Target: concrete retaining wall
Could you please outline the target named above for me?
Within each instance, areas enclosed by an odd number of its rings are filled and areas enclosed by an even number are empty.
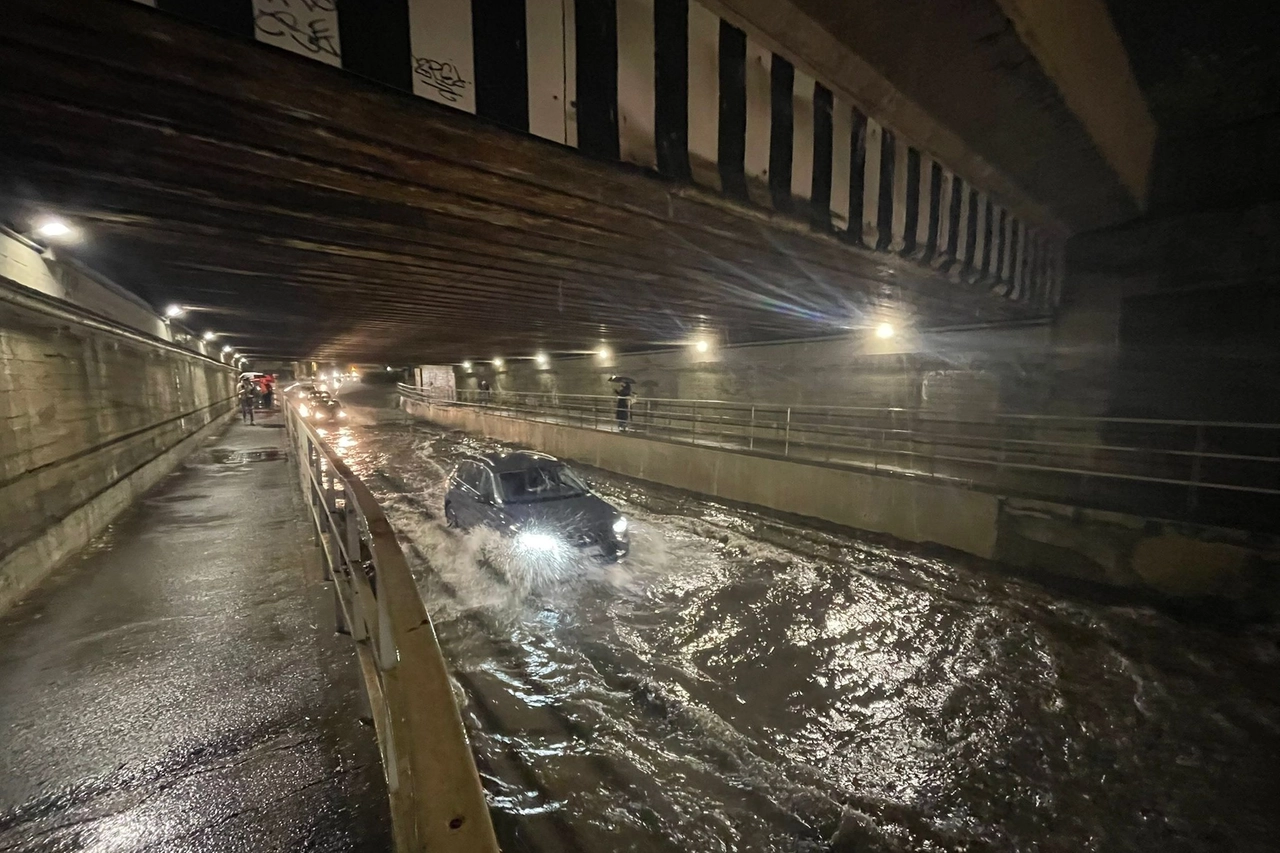
[[[544,367],[531,359],[508,358],[499,369],[488,360],[455,369],[457,388],[475,390],[482,378],[496,391],[611,395],[610,375],[628,375],[636,380],[635,392],[642,398],[707,399],[797,405],[892,407],[981,415],[1002,411],[1068,411],[1075,413],[1084,407],[1078,400],[1064,400],[1063,388],[1044,368],[1050,345],[1050,327],[1036,326],[1017,329],[919,333],[904,329],[887,341],[863,331],[832,338],[723,347],[708,335],[709,349],[704,353],[689,345],[655,352],[609,354],[607,358],[552,354]]]
[[[0,283],[0,514],[0,607],[6,606],[41,580],[58,562],[98,533],[139,494],[174,468],[202,437],[228,418],[234,408],[235,375],[232,369],[173,345],[103,321],[66,304]]]
[[[405,400],[402,405],[410,414],[450,427],[509,441],[626,476],[891,536],[910,542],[935,543],[1021,569],[1116,587],[1145,590],[1172,598],[1214,598],[1248,603],[1250,610],[1272,615],[1280,611],[1280,543],[1274,537],[1003,496],[911,478],[871,474],[820,465],[508,417],[472,407],[438,406]]]

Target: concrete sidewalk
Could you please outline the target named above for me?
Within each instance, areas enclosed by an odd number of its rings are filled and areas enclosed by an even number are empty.
[[[285,433],[279,416],[267,416],[252,427],[236,423],[163,482],[86,549],[0,620],[0,851],[219,851],[384,850],[390,847],[387,797],[372,727],[359,723],[363,705],[356,658],[348,640],[333,633],[333,600],[323,580],[295,477],[285,457]]]

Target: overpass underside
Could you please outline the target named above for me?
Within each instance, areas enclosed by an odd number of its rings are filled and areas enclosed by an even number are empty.
[[[623,6],[595,23],[587,3],[574,26],[560,31],[560,119],[549,123],[536,86],[541,53],[522,68],[495,62],[477,24],[473,52],[474,87],[457,96],[409,74],[419,37],[342,19],[343,62],[311,62],[126,3],[13,3],[0,42],[0,103],[9,119],[0,130],[6,212],[22,221],[52,208],[84,224],[105,270],[165,300],[205,307],[283,357],[452,359],[465,347],[510,349],[538,339],[586,348],[603,339],[621,348],[680,340],[702,328],[737,342],[833,334],[892,315],[923,327],[1021,320],[1046,316],[1058,298],[1062,279],[1061,228],[1042,212],[990,193],[692,2],[681,19],[645,18],[628,30]],[[538,47],[534,0],[529,1],[529,52]],[[616,52],[585,38],[597,23]],[[408,50],[400,73],[387,70],[398,49]],[[259,15],[258,39],[274,43]]]

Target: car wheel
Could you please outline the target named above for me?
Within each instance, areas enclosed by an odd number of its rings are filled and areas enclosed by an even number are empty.
[[[449,528],[458,528],[457,519],[453,508],[451,504],[446,503],[444,507],[444,514],[446,526]]]

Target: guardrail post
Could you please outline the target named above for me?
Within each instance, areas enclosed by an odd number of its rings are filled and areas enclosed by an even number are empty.
[[[319,450],[308,437],[308,472],[306,484],[309,506],[311,510],[315,527],[315,547],[322,547],[323,543],[324,531],[321,521],[321,497],[318,491],[320,487],[316,481],[320,479]],[[324,562],[325,581],[333,579],[327,560]]]
[[[755,407],[753,404],[750,408],[749,431],[749,449],[754,449],[754,439],[755,417]]]
[[[789,456],[789,447],[791,423],[791,407],[787,407],[786,412],[786,417],[784,437],[784,456]]]
[[[696,438],[698,418],[698,412],[697,401],[695,400],[692,405],[690,421],[690,435],[691,443],[696,443]]]

